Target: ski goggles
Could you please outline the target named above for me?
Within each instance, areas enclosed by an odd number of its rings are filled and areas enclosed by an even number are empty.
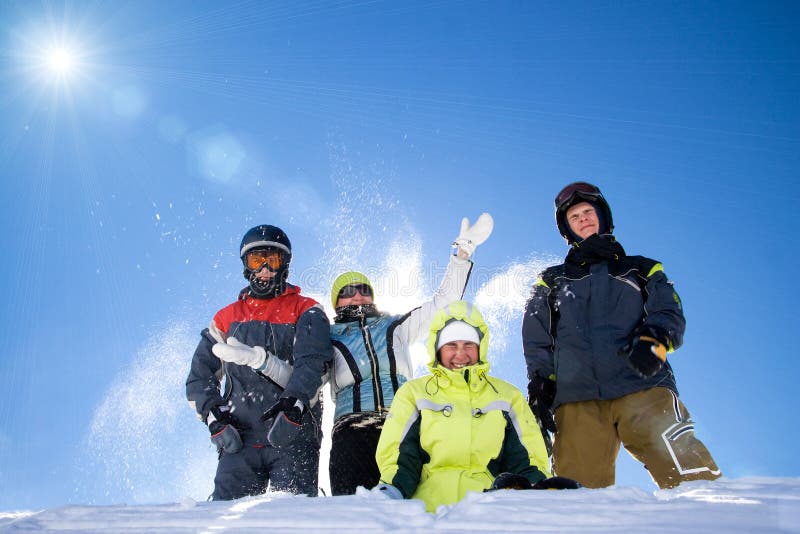
[[[369,285],[365,284],[351,284],[343,287],[340,291],[337,298],[352,298],[358,293],[366,297],[373,297],[373,293],[372,289]]]
[[[248,269],[255,272],[259,271],[265,266],[271,271],[275,272],[281,268],[284,262],[284,256],[281,251],[273,249],[255,249],[250,251],[245,255],[244,262]]]
[[[584,182],[576,182],[564,187],[555,198],[555,203],[557,210],[561,209],[569,202],[573,199],[576,194],[594,199],[603,198],[599,188],[591,184]]]

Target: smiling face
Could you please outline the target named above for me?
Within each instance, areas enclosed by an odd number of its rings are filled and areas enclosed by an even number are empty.
[[[442,365],[451,370],[457,370],[470,365],[477,363],[479,356],[479,345],[470,341],[463,341],[459,340],[450,342],[443,344],[439,350],[439,357]]]
[[[594,234],[598,234],[600,225],[596,210],[589,202],[580,202],[569,208],[566,213],[566,220],[572,232],[582,240]]]

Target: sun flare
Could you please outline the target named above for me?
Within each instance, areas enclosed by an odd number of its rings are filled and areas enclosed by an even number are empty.
[[[75,69],[76,65],[76,60],[74,52],[66,48],[56,48],[49,51],[46,57],[46,65],[50,71],[58,75],[65,76]]]

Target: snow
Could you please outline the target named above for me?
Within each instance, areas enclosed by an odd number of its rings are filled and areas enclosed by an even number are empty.
[[[468,494],[461,502],[438,510],[435,514],[425,512],[422,502],[415,500],[393,501],[362,489],[354,496],[311,498],[280,493],[270,493],[229,502],[199,502],[189,499],[174,504],[95,506],[72,505],[41,511],[20,511],[0,512],[0,532],[144,532],[152,533],[193,532],[267,532],[272,529],[324,532],[362,531],[381,532],[457,531],[464,532],[589,532],[593,533],[652,532],[665,533],[800,532],[800,478],[755,478],[723,479],[712,482],[701,481],[686,483],[674,489],[649,492],[639,488],[617,486],[605,489],[565,491],[507,491]]]

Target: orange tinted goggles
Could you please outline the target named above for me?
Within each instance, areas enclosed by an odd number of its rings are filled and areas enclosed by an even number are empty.
[[[279,251],[266,249],[250,250],[245,257],[245,264],[248,269],[252,271],[259,271],[265,266],[272,271],[277,271],[283,264],[283,253]]]

